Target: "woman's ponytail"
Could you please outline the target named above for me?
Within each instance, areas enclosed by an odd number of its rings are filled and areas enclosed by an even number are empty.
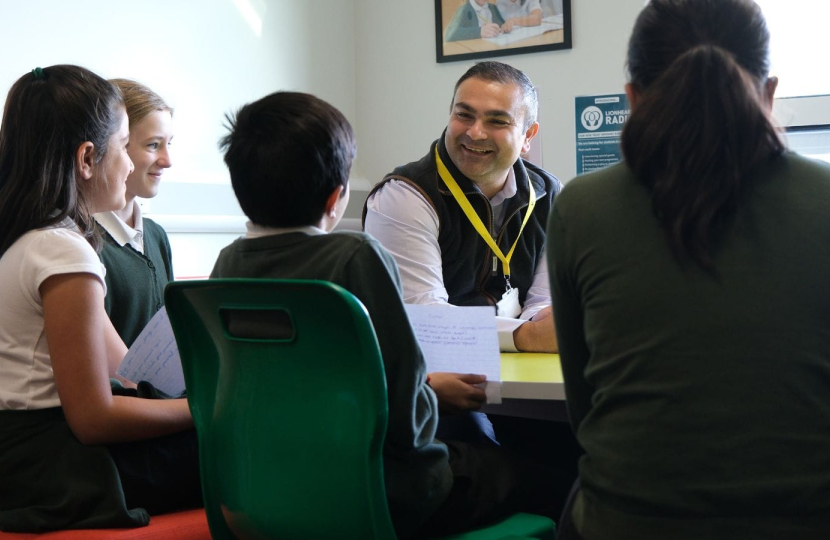
[[[633,84],[639,94],[622,134],[622,151],[629,166],[651,191],[653,210],[666,232],[669,244],[677,257],[689,259],[707,269],[713,267],[709,248],[735,210],[751,179],[746,173],[762,162],[780,154],[784,147],[768,114],[765,70],[768,35],[763,19],[753,2],[652,0],[648,8],[656,12],[639,19],[629,46],[629,66]],[[658,32],[649,32],[652,21],[665,25],[665,18],[658,15],[669,5],[685,4],[697,10],[698,24],[718,19],[721,26],[743,19],[729,19],[725,9],[755,9],[753,24],[739,28],[737,32],[762,29],[762,35],[743,43],[742,47],[760,49],[760,61],[747,62],[747,50],[732,50],[726,47],[737,43],[727,28],[709,28],[714,33],[723,32],[724,36],[684,35],[684,27],[695,26],[676,17],[672,22],[678,25],[677,33],[662,39],[667,43],[654,43],[658,35],[670,33],[672,29],[663,28]],[[742,63],[749,63],[750,72]]]

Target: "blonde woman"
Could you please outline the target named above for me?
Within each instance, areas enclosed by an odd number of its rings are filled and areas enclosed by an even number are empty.
[[[126,344],[130,346],[150,319],[163,305],[164,286],[173,279],[172,256],[169,241],[164,229],[153,221],[143,216],[137,198],[149,199],[156,196],[164,173],[172,164],[170,146],[173,138],[172,109],[159,95],[140,83],[125,79],[110,80],[121,90],[129,119],[130,138],[128,153],[135,166],[126,183],[125,205],[117,210],[96,214],[95,219],[104,241],[100,257],[107,269],[106,280],[108,292],[105,300],[106,310],[117,331]]]

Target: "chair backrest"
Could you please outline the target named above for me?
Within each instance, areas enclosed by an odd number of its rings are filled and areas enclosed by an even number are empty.
[[[213,538],[394,538],[383,482],[382,449],[387,423],[386,385],[380,351],[371,321],[363,305],[352,294],[335,284],[319,281],[285,280],[218,279],[169,283],[165,291],[166,306],[180,352],[189,402],[199,439],[201,477],[208,520]]]

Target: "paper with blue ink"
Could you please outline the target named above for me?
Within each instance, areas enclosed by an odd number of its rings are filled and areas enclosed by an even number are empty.
[[[144,328],[125,356],[116,372],[120,376],[134,382],[148,381],[158,389],[172,396],[179,396],[184,392],[185,386],[181,362],[176,341],[165,308],[161,308]]]
[[[484,374],[487,378],[484,388],[487,395],[487,404],[501,404],[500,353],[493,307],[463,307],[448,305],[422,305],[406,304],[406,309],[413,329],[423,352],[429,372],[446,372]]]

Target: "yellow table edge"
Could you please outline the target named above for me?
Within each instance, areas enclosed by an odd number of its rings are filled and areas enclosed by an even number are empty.
[[[561,367],[559,354],[529,353],[501,353],[502,398],[536,399],[565,400],[563,379]]]

